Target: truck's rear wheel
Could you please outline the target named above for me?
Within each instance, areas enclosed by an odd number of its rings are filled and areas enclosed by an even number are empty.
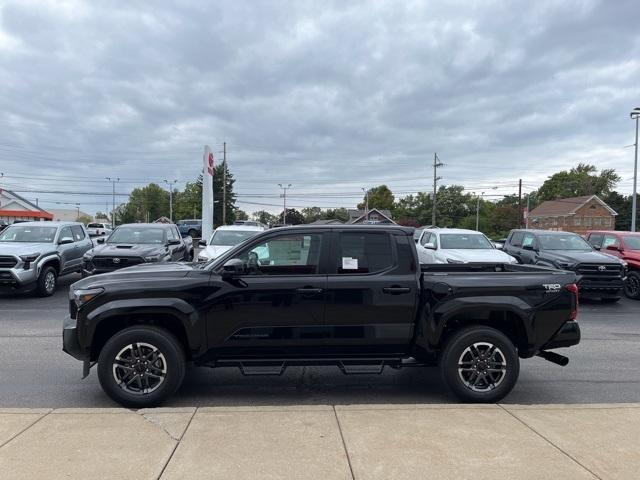
[[[490,403],[498,401],[507,395],[515,385],[519,374],[519,358],[515,347],[509,338],[499,331],[490,327],[478,326],[464,329],[454,335],[447,343],[440,360],[441,373],[447,386],[461,401],[468,402]]]
[[[101,351],[98,361],[98,377],[103,390],[115,401],[126,407],[141,408],[156,406],[164,401],[180,387],[185,374],[185,356],[181,345],[171,333],[161,328],[141,325],[130,327],[119,332],[109,339]]]

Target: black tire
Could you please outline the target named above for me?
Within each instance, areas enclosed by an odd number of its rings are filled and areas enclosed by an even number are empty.
[[[610,298],[612,297],[609,297],[605,298],[601,298],[601,302],[604,303],[610,303],[608,304],[616,303],[621,300],[621,297],[616,297]]]
[[[633,271],[628,273],[624,289],[625,294],[628,298],[635,299],[640,299],[640,273],[636,271]]]
[[[186,260],[189,262],[192,262],[194,259],[194,250],[192,249],[189,253]]]
[[[117,333],[109,339],[100,352],[98,363],[98,377],[101,385],[106,394],[112,399],[123,406],[131,408],[145,408],[159,405],[176,392],[181,385],[185,375],[186,364],[184,351],[179,341],[167,330],[152,326],[141,325],[127,328]],[[144,368],[137,359],[144,359],[140,357],[122,355],[130,347],[138,344],[138,351],[149,348],[139,344],[151,345],[159,354],[153,362],[147,358],[154,366],[147,366],[154,372],[164,368],[164,376],[162,381],[147,377],[146,386],[155,388],[151,392],[138,391],[144,388],[145,381],[142,377],[146,372],[136,373],[138,368]],[[116,364],[121,365],[123,361],[116,363],[115,359],[119,355],[131,359],[127,362],[136,363],[134,368],[127,367],[113,368]],[[127,378],[132,380],[130,388],[121,386]],[[126,377],[127,369],[133,372],[133,377]],[[116,379],[116,375],[120,376],[120,382]],[[150,383],[158,381],[157,386]],[[138,392],[131,392],[137,388]]]
[[[482,326],[474,326],[462,330],[454,334],[448,341],[440,357],[440,368],[443,379],[449,390],[460,400],[464,402],[487,403],[497,402],[506,396],[513,388],[517,381],[519,373],[519,359],[516,348],[510,339],[501,332],[493,328]],[[473,349],[480,354],[485,353],[484,357],[489,357],[485,363],[478,355],[479,363],[475,364],[469,359],[474,356]],[[459,372],[459,361],[468,366],[463,372]],[[488,355],[491,350],[484,345],[494,346],[493,355]],[[475,378],[477,383],[475,387],[471,385]],[[487,377],[495,383],[488,381]]]
[[[196,230],[192,229],[188,230],[188,235],[192,237],[192,238],[196,238],[196,237],[198,233]]]
[[[40,273],[37,281],[37,285],[36,292],[38,296],[43,297],[47,297],[52,295],[55,293],[57,284],[57,270],[52,266],[45,266]]]

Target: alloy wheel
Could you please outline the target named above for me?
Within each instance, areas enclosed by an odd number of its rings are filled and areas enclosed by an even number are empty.
[[[55,287],[56,279],[55,275],[52,271],[48,271],[45,275],[44,283],[45,289],[47,293],[52,293]]]
[[[160,352],[158,348],[148,343],[130,343],[120,350],[114,359],[112,368],[113,376],[117,384],[124,390],[129,393],[137,395],[143,395],[148,394],[158,389],[165,382],[167,371],[167,363],[164,355]]]
[[[504,353],[496,346],[487,342],[477,342],[465,349],[460,356],[458,362],[458,375],[463,384],[469,389],[476,392],[484,392],[496,389],[502,383],[506,376],[507,370],[507,362]]]

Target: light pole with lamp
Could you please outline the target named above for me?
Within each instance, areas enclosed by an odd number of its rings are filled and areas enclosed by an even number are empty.
[[[367,222],[369,219],[369,207],[368,190],[363,187],[361,187],[361,188],[365,195],[365,218]]]
[[[631,119],[635,119],[636,123],[635,134],[635,146],[634,169],[633,183],[632,200],[632,208],[631,229],[632,233],[636,231],[637,200],[637,175],[638,153],[638,125],[640,114],[640,107],[634,108],[630,114]]]
[[[479,218],[480,200],[481,198],[484,194],[484,192],[481,192],[481,195],[477,196],[476,216],[476,226],[475,230],[478,231],[479,231]]]
[[[283,189],[283,194],[281,195],[283,199],[283,216],[282,214],[283,220],[283,226],[286,226],[286,193],[288,189],[292,187],[292,184],[288,184],[287,186],[283,186],[283,184],[278,184],[279,187]]]
[[[172,213],[172,201],[173,185],[178,182],[175,179],[171,181],[164,179],[164,182],[168,184],[169,185],[170,203],[170,221],[173,222]]]

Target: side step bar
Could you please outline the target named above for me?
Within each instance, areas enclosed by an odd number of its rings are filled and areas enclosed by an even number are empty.
[[[403,367],[420,366],[427,365],[412,358],[301,358],[299,359],[276,359],[264,360],[242,359],[222,359],[206,364],[212,367],[237,367],[243,376],[275,375],[280,377],[288,367],[297,366],[337,366],[344,375],[355,375],[370,374],[379,375],[383,373],[385,367],[399,369]]]

